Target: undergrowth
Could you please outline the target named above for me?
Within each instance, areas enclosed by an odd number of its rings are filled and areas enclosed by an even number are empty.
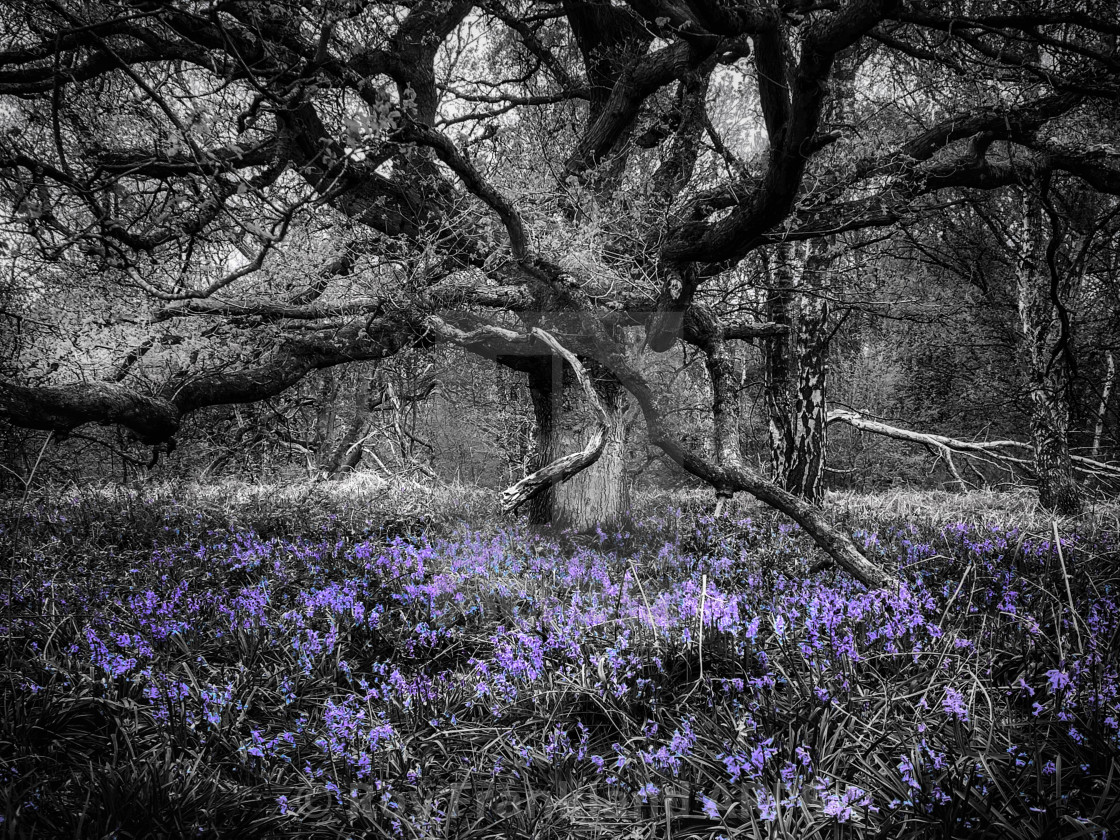
[[[847,499],[834,513],[867,552],[902,575],[897,592],[869,592],[839,571],[808,575],[818,556],[802,532],[747,504],[713,519],[700,499],[641,499],[631,520],[595,534],[549,535],[495,520],[484,496],[470,492],[370,484],[341,492],[327,488],[82,488],[5,507],[0,543],[9,555],[0,620],[6,644],[0,668],[0,831],[11,837],[852,837],[1103,838],[1120,823],[1120,604],[1120,549],[1107,522],[961,516]]]

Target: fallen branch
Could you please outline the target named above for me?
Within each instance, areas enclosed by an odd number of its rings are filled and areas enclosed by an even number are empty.
[[[652,389],[641,374],[629,363],[624,354],[603,335],[580,340],[579,352],[605,366],[636,399],[645,419],[651,442],[683,468],[724,494],[743,491],[789,516],[805,530],[833,562],[870,588],[890,588],[898,585],[898,578],[885,568],[862,554],[849,536],[831,522],[821,508],[787,491],[747,466],[740,457],[724,458],[722,463],[712,463],[688,447],[669,429]],[[731,423],[733,415],[724,411],[724,420]],[[729,438],[727,431],[734,428],[733,422],[720,437]]]
[[[843,408],[833,408],[827,414],[827,423],[842,422],[855,428],[894,439],[921,444],[934,450],[945,459],[956,480],[964,487],[968,485],[954,465],[951,457],[955,454],[989,463],[1010,470],[1017,468],[1033,474],[1033,449],[1030,443],[1012,440],[980,441],[965,441],[937,434],[920,432],[895,426],[868,418],[858,412]],[[1087,477],[1120,480],[1120,466],[1083,456],[1072,455],[1071,460],[1076,471]]]

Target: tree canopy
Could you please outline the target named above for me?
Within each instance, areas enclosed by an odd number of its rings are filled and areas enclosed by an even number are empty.
[[[3,305],[7,351],[0,373],[0,415],[15,425],[66,433],[86,423],[120,424],[149,444],[167,444],[191,411],[275,397],[315,370],[450,343],[522,372],[557,356],[614,382],[637,401],[652,441],[687,470],[725,493],[744,489],[792,514],[839,561],[868,581],[884,580],[811,504],[748,466],[741,452],[734,341],[772,341],[794,327],[767,315],[764,265],[820,263],[843,284],[845,252],[988,194],[1027,196],[1040,220],[1061,191],[1098,196],[1106,228],[1120,187],[1120,152],[1116,147],[1120,17],[1106,2],[750,2],[419,0],[397,4],[344,0],[166,0],[16,0],[0,22],[0,199],[6,208]],[[644,373],[625,337],[641,327],[641,349],[660,353],[683,343],[703,354],[709,379],[715,446],[708,456],[681,441],[659,408],[664,396]]]

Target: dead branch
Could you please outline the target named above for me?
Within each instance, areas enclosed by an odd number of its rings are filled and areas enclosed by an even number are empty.
[[[872,419],[846,408],[833,408],[827,414],[827,423],[841,422],[861,430],[898,440],[921,444],[931,448],[945,459],[956,480],[964,487],[967,483],[954,466],[952,456],[956,454],[1011,470],[1016,468],[1028,472],[1033,472],[1033,451],[1030,443],[1012,440],[980,441],[965,441],[937,434],[920,432],[895,426]],[[1085,477],[1120,480],[1120,466],[1084,456],[1072,455],[1071,459],[1075,470]]]

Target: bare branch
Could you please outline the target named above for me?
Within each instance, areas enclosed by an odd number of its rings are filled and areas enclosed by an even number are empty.
[[[1016,468],[1031,471],[1033,467],[1033,449],[1030,443],[1013,440],[979,441],[965,441],[937,434],[920,432],[884,423],[846,408],[833,408],[828,411],[827,423],[841,422],[861,430],[891,438],[921,444],[931,448],[948,458],[955,454],[961,454],[1005,468]],[[1084,476],[1116,480],[1120,479],[1120,466],[1084,456],[1073,455],[1071,459],[1075,469]]]

